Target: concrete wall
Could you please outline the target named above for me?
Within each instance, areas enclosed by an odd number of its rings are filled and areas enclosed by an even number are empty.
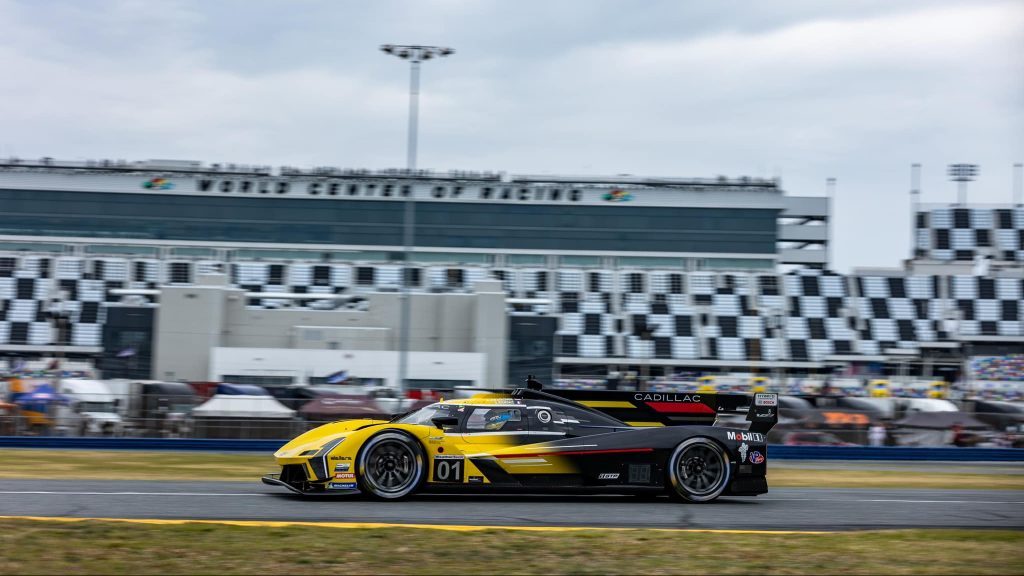
[[[202,380],[220,381],[223,375],[256,375],[292,377],[295,382],[306,382],[309,377],[322,377],[344,369],[351,375],[367,378],[383,378],[387,384],[392,385],[397,382],[399,361],[397,351],[350,350],[233,348],[220,347],[212,350],[209,373]],[[487,358],[481,353],[463,353],[411,352],[409,356],[409,374],[412,379],[431,380],[467,380],[479,385],[488,385],[486,374]]]
[[[396,293],[365,293],[366,302],[357,309],[319,310],[295,309],[249,309],[244,290],[230,287],[223,275],[200,276],[196,286],[162,286],[156,323],[154,377],[162,379],[204,380],[226,372],[210,363],[213,349],[306,350],[326,351],[336,357],[339,352],[396,352],[399,346],[399,319],[400,295]],[[499,281],[476,282],[473,293],[415,293],[411,294],[410,351],[428,353],[474,353],[484,358],[482,375],[475,372],[479,367],[473,361],[465,365],[468,376],[453,379],[471,379],[487,385],[504,385],[507,367],[507,320],[504,294]],[[417,364],[410,361],[409,379],[433,379],[429,361]],[[335,362],[328,373],[347,369],[355,376],[367,376]]]
[[[166,380],[204,380],[208,371],[210,350],[221,345],[228,296],[233,295],[241,299],[243,291],[229,288],[227,276],[201,276],[196,285],[185,287],[166,286],[161,290],[160,306],[157,311],[154,334],[154,378]]]

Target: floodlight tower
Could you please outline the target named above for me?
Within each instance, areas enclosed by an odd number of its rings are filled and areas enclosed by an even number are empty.
[[[1024,206],[1024,164],[1018,163],[1013,165],[1013,203],[1015,207],[1019,207]]]
[[[444,57],[454,54],[454,49],[446,47],[384,44],[379,48],[385,53],[409,61],[411,65],[410,76],[410,92],[407,146],[407,170],[410,175],[416,170],[417,156],[419,89],[419,78],[420,64],[430,59]],[[404,396],[405,381],[407,377],[411,305],[410,285],[411,281],[411,272],[409,268],[414,240],[415,212],[415,191],[411,189],[404,202],[403,235],[404,251],[402,273],[402,287],[400,295],[400,319],[399,364],[397,387],[400,397]]]
[[[965,206],[966,198],[966,194],[967,182],[973,181],[978,173],[978,166],[973,164],[952,164],[948,167],[950,179],[958,183],[958,205]]]

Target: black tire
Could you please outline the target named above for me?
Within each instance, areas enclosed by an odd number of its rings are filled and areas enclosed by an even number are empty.
[[[722,445],[708,438],[694,437],[680,443],[669,458],[667,473],[667,482],[670,495],[688,502],[700,503],[714,501],[728,486],[731,473],[727,452]]]
[[[404,433],[395,431],[387,431],[372,437],[365,443],[357,457],[357,481],[362,492],[374,498],[385,500],[398,500],[413,494],[422,484],[425,478],[424,462],[425,458],[423,449],[419,442]]]

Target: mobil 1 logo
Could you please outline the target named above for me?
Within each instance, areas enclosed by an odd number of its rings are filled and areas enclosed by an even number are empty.
[[[433,460],[433,476],[434,482],[451,483],[459,483],[463,482],[464,470],[464,457],[457,455],[436,455]]]

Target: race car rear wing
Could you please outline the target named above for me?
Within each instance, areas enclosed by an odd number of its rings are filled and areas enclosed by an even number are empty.
[[[665,392],[569,390],[544,388],[543,393],[562,398],[604,413],[635,426],[713,425],[720,415],[746,414],[746,420],[750,422],[750,431],[765,434],[778,423],[778,397],[775,393],[737,394]]]

